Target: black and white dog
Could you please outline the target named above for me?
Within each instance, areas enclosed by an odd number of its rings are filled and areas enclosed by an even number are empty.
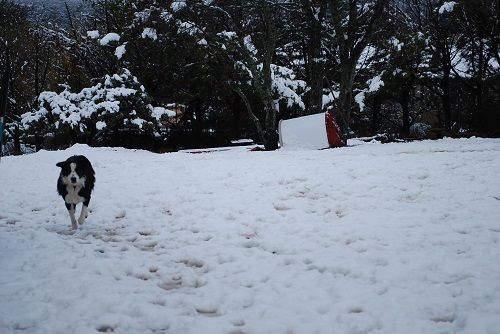
[[[57,163],[56,166],[61,167],[61,172],[57,184],[58,193],[63,197],[65,204],[70,216],[72,226],[73,230],[78,228],[77,220],[75,218],[76,205],[83,202],[81,213],[78,222],[80,225],[84,223],[88,215],[88,208],[95,181],[95,172],[90,162],[85,156],[79,155],[75,155],[62,162]]]

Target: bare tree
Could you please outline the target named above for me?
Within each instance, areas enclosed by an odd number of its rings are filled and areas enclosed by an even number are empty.
[[[272,67],[281,28],[277,24],[277,17],[283,7],[277,2],[263,0],[249,1],[227,2],[200,5],[203,9],[203,14],[199,16],[197,21],[203,26],[204,36],[212,49],[215,47],[220,56],[228,60],[241,75],[236,74],[232,80],[233,90],[241,98],[266,150],[273,150],[278,148],[277,120],[277,110],[273,99],[272,74]],[[252,104],[258,107],[252,107],[251,99],[256,101]],[[212,19],[217,16],[217,20]]]
[[[353,88],[354,82],[357,72],[356,67],[362,53],[369,44],[373,36],[379,32],[381,27],[381,18],[389,0],[376,0],[372,1],[364,0],[331,0],[329,4],[330,12],[329,20],[333,32],[331,40],[334,48],[338,49],[338,60],[340,76],[340,92],[338,102],[338,109],[335,116],[341,124],[343,134],[348,137],[350,132],[351,110],[353,99]]]
[[[322,111],[323,97],[323,87],[325,63],[325,57],[322,51],[325,31],[324,26],[325,18],[327,11],[327,1],[321,0],[301,0],[300,10],[302,14],[305,25],[305,33],[303,37],[304,42],[304,46],[306,77],[309,89],[308,107],[305,114],[315,114]]]

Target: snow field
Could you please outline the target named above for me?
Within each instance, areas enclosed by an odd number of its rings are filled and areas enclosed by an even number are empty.
[[[247,152],[243,149],[202,154],[154,154],[150,152],[76,145],[68,150],[2,158],[0,166],[0,333],[294,333],[497,333],[500,326],[500,218],[500,139],[445,140],[398,144],[366,144],[341,149],[318,151]],[[97,178],[87,222],[73,233],[63,201],[55,190],[59,170],[54,164],[74,154],[85,154],[93,163]]]

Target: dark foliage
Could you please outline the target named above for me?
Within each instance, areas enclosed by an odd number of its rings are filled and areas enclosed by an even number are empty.
[[[307,0],[285,1],[263,0],[214,1],[198,0],[175,1],[143,0],[84,0],[81,4],[61,7],[58,13],[63,19],[49,21],[44,13],[8,0],[0,0],[0,67],[5,69],[7,52],[10,56],[11,75],[6,138],[10,153],[21,153],[27,144],[36,145],[36,149],[65,147],[77,142],[165,151],[187,148],[229,145],[233,139],[249,138],[264,145],[266,149],[277,149],[277,124],[279,120],[328,110],[336,116],[346,135],[371,136],[384,133],[385,138],[436,138],[444,136],[500,136],[500,89],[499,2],[489,0]],[[59,112],[46,98],[48,92],[59,99],[65,95],[77,109],[82,106],[69,95],[83,92],[122,72],[124,68],[136,82],[120,82],[112,87],[134,89],[137,93],[119,97],[119,113],[96,112],[92,117],[80,117],[81,124],[60,123]],[[171,117],[154,118],[153,107],[171,109]]]

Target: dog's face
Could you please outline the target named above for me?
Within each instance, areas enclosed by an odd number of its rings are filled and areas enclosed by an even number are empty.
[[[85,174],[85,167],[75,162],[63,161],[65,162],[60,162],[55,165],[61,168],[60,178],[64,185],[78,186],[84,186],[86,181]]]

